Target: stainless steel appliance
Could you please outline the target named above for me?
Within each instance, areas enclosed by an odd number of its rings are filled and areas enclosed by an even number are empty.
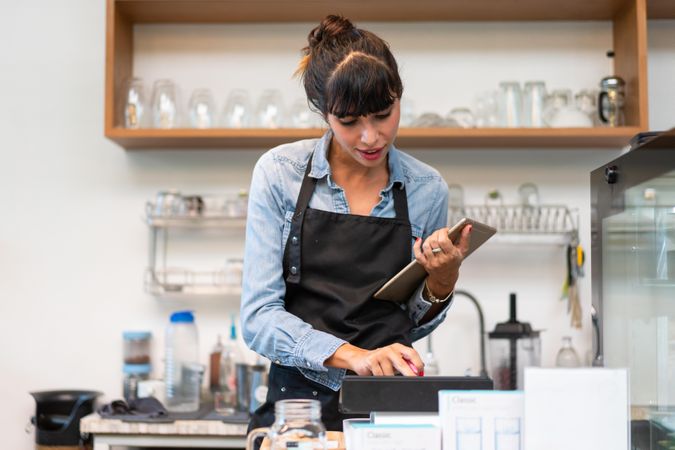
[[[675,443],[675,320],[675,132],[671,130],[638,144],[627,153],[591,172],[592,242],[592,278],[594,321],[597,332],[594,344],[595,364],[611,367],[629,367],[630,373],[632,432],[632,448],[636,450],[671,448]]]

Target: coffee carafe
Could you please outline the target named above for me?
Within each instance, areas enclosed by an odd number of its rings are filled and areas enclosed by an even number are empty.
[[[524,386],[524,367],[539,366],[541,358],[541,345],[538,331],[533,330],[530,324],[525,322],[519,322],[516,317],[516,293],[510,293],[510,316],[508,322],[498,323],[493,331],[489,333],[491,362],[491,375],[494,381],[494,388],[500,390],[522,390]]]
[[[600,85],[601,89],[598,100],[598,112],[601,121],[611,127],[616,127],[624,125],[625,121],[624,114],[625,92],[625,82],[622,78],[615,76],[602,78]]]

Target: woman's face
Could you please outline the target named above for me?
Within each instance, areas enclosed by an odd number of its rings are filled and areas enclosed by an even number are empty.
[[[385,164],[388,151],[396,136],[398,130],[400,115],[400,104],[398,98],[391,106],[380,112],[358,117],[348,116],[338,118],[334,115],[328,114],[327,119],[333,134],[333,138],[343,153],[348,155],[359,164],[366,167],[375,167]]]

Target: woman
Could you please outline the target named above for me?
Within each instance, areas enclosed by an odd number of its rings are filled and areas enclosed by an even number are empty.
[[[249,429],[272,424],[274,401],[290,398],[315,398],[322,402],[322,419],[328,430],[342,430],[342,418],[337,409],[340,384],[347,370],[360,375],[422,375],[424,362],[410,344],[431,332],[445,317],[463,256],[468,246],[470,227],[466,227],[457,246],[447,238],[447,184],[435,170],[396,149],[393,144],[399,124],[402,85],[395,60],[386,43],[376,35],[354,27],[348,19],[330,15],[311,31],[299,69],[310,104],[323,115],[330,129],[323,137],[279,146],[262,155],[253,172],[248,212],[241,315],[244,340],[253,350],[272,360],[266,403],[255,412]],[[378,288],[410,262],[412,253],[429,275],[405,305],[371,298]]]

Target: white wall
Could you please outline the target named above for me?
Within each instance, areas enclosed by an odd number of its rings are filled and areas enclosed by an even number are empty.
[[[126,152],[103,137],[105,2],[73,1],[7,3],[0,18],[0,84],[2,88],[0,178],[4,201],[0,224],[0,382],[2,447],[18,450],[33,448],[33,437],[22,430],[35,409],[28,391],[70,388],[99,389],[108,401],[121,395],[121,331],[147,328],[155,333],[155,362],[159,370],[163,328],[171,311],[183,306],[196,309],[204,356],[238,304],[236,299],[224,301],[167,302],[150,297],[142,291],[142,276],[147,258],[147,230],[141,219],[144,204],[159,188],[174,187],[185,192],[219,192],[248,185],[250,169],[263,150]],[[476,93],[504,78],[543,78],[552,86],[593,87],[608,70],[603,54],[611,39],[607,24],[485,24],[372,26],[390,41],[401,61],[408,93],[421,108],[444,112],[456,104],[467,104]],[[160,76],[174,77],[187,91],[198,85],[210,85],[222,99],[230,86],[281,88],[289,98],[301,92],[289,78],[310,25],[235,27],[146,27],[139,29],[137,73],[151,80]],[[527,180],[538,184],[543,202],[564,203],[581,211],[582,244],[589,249],[589,171],[619,154],[620,150],[411,150],[414,155],[438,167],[449,181],[463,185],[469,202],[481,202],[486,190],[497,187],[508,200],[515,201],[516,187]],[[581,331],[570,331],[564,305],[558,299],[564,272],[562,247],[494,247],[473,255],[463,269],[461,287],[474,293],[484,304],[488,329],[507,317],[508,292],[518,292],[521,303],[518,316],[543,329],[544,365],[552,365],[562,334],[571,334],[582,357],[591,342],[588,319]],[[469,305],[458,298],[452,314],[436,334],[435,347],[444,373],[462,373],[466,367],[478,370],[476,319]],[[659,25],[649,37],[659,43],[650,74],[653,123],[665,128],[671,121],[673,63],[675,23]],[[581,298],[586,314],[590,300],[590,280],[581,281]],[[241,241],[233,234],[228,252],[241,248]],[[192,53],[207,48],[197,59]],[[654,92],[659,79],[663,90]],[[238,46],[226,47],[231,38]]]

